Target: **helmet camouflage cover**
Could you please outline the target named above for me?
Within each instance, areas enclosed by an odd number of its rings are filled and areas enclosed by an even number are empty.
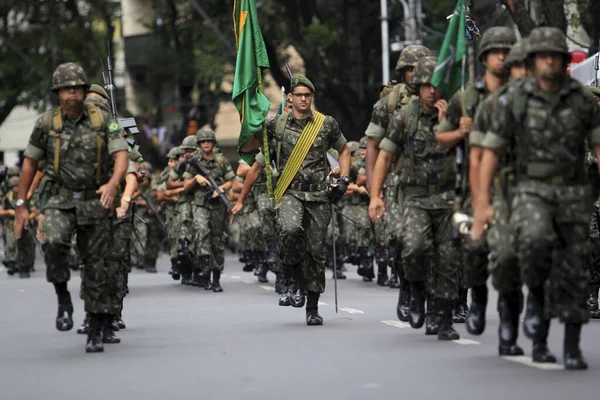
[[[570,58],[570,54],[566,42],[566,37],[560,29],[551,27],[540,27],[532,30],[529,37],[529,41],[526,50],[527,54],[530,55],[537,52],[549,52],[560,53]]]
[[[196,136],[187,136],[182,142],[182,144],[178,147],[183,151],[193,151],[197,149],[198,148]]]
[[[10,188],[14,187],[19,185],[19,180],[20,180],[19,176],[13,176],[9,178],[8,183]]]
[[[173,147],[167,154],[166,157],[169,159],[178,159],[179,157],[182,153],[179,146],[175,146],[177,147]]]
[[[75,63],[70,62],[59,65],[55,70],[52,77],[52,85],[51,90],[57,90],[66,87],[82,86],[87,89],[90,86],[85,72],[81,66]]]
[[[488,51],[495,49],[510,49],[517,41],[515,34],[511,28],[500,26],[490,28],[483,34],[478,53],[478,59],[483,62],[483,58]]]
[[[361,149],[362,148],[366,148],[367,146],[368,137],[366,136],[365,136],[361,138],[359,144]]]
[[[197,139],[198,142],[203,141],[212,141],[216,142],[216,136],[214,130],[213,130],[209,128],[203,128],[198,131],[196,135]]]
[[[414,85],[426,84],[430,84],[433,72],[436,66],[437,62],[437,57],[431,56],[427,56],[429,57],[424,57],[417,61],[414,68],[410,83]]]
[[[504,62],[504,67],[509,69],[516,64],[520,64],[524,63],[526,58],[527,58],[526,47],[528,43],[528,39],[525,38],[520,40],[513,46],[509,52],[507,57]]]
[[[350,141],[347,143],[348,147],[348,148],[351,154],[358,152],[360,147],[358,142],[354,141]]]
[[[407,67],[414,67],[416,63],[420,58],[426,57],[432,55],[431,51],[426,47],[421,45],[409,45],[403,49],[399,57],[395,70],[398,74],[403,69]]]

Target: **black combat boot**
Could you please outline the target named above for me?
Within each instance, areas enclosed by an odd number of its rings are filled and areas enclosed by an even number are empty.
[[[375,278],[375,274],[373,266],[373,257],[369,253],[368,247],[361,247],[358,249],[359,255],[359,260],[360,258],[359,267],[357,273],[363,277],[363,282],[371,282]]]
[[[259,261],[254,272],[254,274],[257,278],[260,283],[268,283],[269,281],[267,277],[268,269],[267,263],[266,262],[263,257],[262,252],[256,252],[255,255],[257,260],[259,260]]]
[[[564,365],[567,370],[583,370],[588,368],[588,364],[582,354],[579,346],[580,342],[580,338],[582,323],[566,323],[565,326],[564,351]]]
[[[157,270],[155,264],[152,264],[148,263],[150,264],[145,264],[145,266],[144,268],[147,273],[157,273]]]
[[[527,298],[525,314],[523,325],[524,332],[527,337],[535,341],[535,339],[544,336],[543,330],[544,322],[544,317],[543,313],[544,309],[544,291],[542,286],[538,287],[530,288]]]
[[[115,322],[119,330],[124,330],[126,329],[126,325],[123,320],[121,315],[117,317],[116,316],[114,322]]]
[[[473,286],[471,289],[471,296],[472,302],[466,320],[466,328],[469,333],[475,335],[480,335],[484,332],[486,323],[486,310],[488,298],[488,290],[486,284],[479,286]]]
[[[25,265],[20,265],[19,268],[19,278],[23,279],[28,278],[30,278],[30,267]]]
[[[498,309],[500,318],[500,322],[498,331],[499,339],[499,356],[520,356],[524,354],[523,349],[517,345],[519,318],[521,303],[521,299],[522,295],[520,291],[500,295],[498,302]]]
[[[291,306],[291,300],[290,300],[295,287],[295,285],[291,283],[288,283],[284,288],[278,302],[279,306],[284,306],[282,307]]]
[[[114,316],[107,314],[99,314],[102,320],[102,343],[109,344],[116,344],[121,342],[120,338],[116,337],[113,326]]]
[[[457,340],[461,338],[457,331],[453,328],[452,315],[452,301],[447,300],[438,298],[435,305],[438,315],[439,319],[438,340],[444,341],[448,341]]]
[[[202,287],[206,290],[214,290],[211,281],[211,272],[212,268],[211,257],[208,255],[200,256],[200,261],[201,269],[206,272],[203,272],[199,278]]]
[[[104,351],[102,340],[102,322],[100,314],[89,313],[89,328],[87,336],[86,351],[88,353],[96,353]]]
[[[212,271],[213,276],[212,287],[213,292],[218,293],[219,293],[223,292],[223,288],[221,287],[220,282],[221,271],[215,270]]]
[[[286,291],[285,278],[282,272],[281,272],[276,273],[275,291],[276,293],[281,295]]]
[[[347,251],[346,256],[343,260],[343,263],[348,263],[354,265],[359,265],[360,259],[358,251],[356,245],[350,243],[347,247]],[[359,274],[360,276],[360,271]]]
[[[293,267],[294,279],[295,282],[293,286],[293,290],[290,295],[290,303],[292,307],[297,308],[303,308],[306,302],[306,297],[305,282],[303,273],[302,269],[302,265],[297,265]]]
[[[410,292],[411,292],[409,304],[409,310],[408,319],[410,324],[412,328],[417,329],[421,328],[424,324],[425,312],[425,301],[426,295],[424,282],[420,281],[416,281],[414,282],[410,282]]]
[[[401,286],[399,290],[399,295],[396,312],[397,312],[397,316],[399,320],[404,322],[408,322],[409,318],[409,314],[410,292],[411,294],[410,288],[410,284],[406,279],[402,278],[401,281]]]
[[[453,303],[452,316],[454,323],[465,323],[469,310],[467,303],[468,288],[459,288],[459,296],[457,300]]]
[[[250,272],[254,270],[256,261],[253,252],[248,250],[243,250],[241,258],[240,256],[240,261],[244,263],[243,270],[245,272]]]
[[[431,295],[427,295],[427,299],[426,303],[427,309],[425,317],[425,335],[437,335],[439,330],[439,317],[437,314],[435,307],[435,298]]]
[[[266,256],[266,260],[267,264],[272,265],[276,264],[278,262],[277,249],[277,243],[275,240],[271,240],[267,245]]]
[[[4,264],[6,268],[6,271],[9,276],[13,276],[18,270],[16,264],[16,262],[12,261],[5,261]]]
[[[336,275],[335,278],[338,279],[342,280],[347,279],[347,276],[343,273],[342,269],[342,265],[341,262],[338,262],[335,271],[332,271],[332,273]]]
[[[83,321],[81,325],[77,330],[77,334],[87,334],[89,330],[89,313],[86,313],[86,314]]]
[[[308,326],[312,326],[323,325],[323,319],[318,312],[318,302],[320,295],[319,293],[308,291],[307,295],[306,310],[306,322]]]
[[[198,287],[202,287],[203,285],[204,276],[203,272],[202,265],[199,264],[194,266],[192,278],[190,284],[192,286]]]
[[[181,276],[179,271],[177,259],[176,258],[172,258],[171,261],[171,269],[169,272],[173,280],[179,280]]]
[[[382,286],[389,286],[389,279],[387,271],[387,265],[385,264],[378,264],[377,285]]]
[[[547,345],[547,337],[549,332],[550,324],[550,320],[542,319],[540,325],[537,330],[538,336],[533,340],[532,359],[534,362],[541,363],[556,363],[556,358],[550,351]]]
[[[600,319],[600,313],[598,299],[598,293],[599,289],[598,286],[593,286],[591,289],[587,302],[590,318],[595,319]]]
[[[59,283],[54,284],[58,299],[58,310],[56,319],[55,323],[57,330],[62,331],[70,331],[73,327],[73,321],[72,317],[73,311],[73,307],[69,291],[67,289],[67,282],[63,282]]]

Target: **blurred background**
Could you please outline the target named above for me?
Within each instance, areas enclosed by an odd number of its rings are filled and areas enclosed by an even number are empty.
[[[52,71],[61,63],[74,60],[83,66],[91,82],[102,84],[100,60],[108,55],[107,43],[111,49],[119,115],[136,117],[141,133],[137,139],[144,157],[156,166],[164,165],[164,154],[187,134],[207,125],[216,130],[219,146],[231,161],[237,160],[236,147],[239,130],[239,116],[231,100],[235,54],[235,41],[232,18],[233,0],[0,0],[0,160],[5,166],[19,164],[36,118],[57,101],[49,90]],[[363,136],[381,85],[394,78],[392,71],[401,50],[408,44],[423,44],[435,51],[441,47],[449,16],[453,10],[456,0],[257,0],[258,14],[272,69],[265,78],[265,89],[275,114],[281,102],[281,86],[290,87],[285,65],[287,61],[294,74],[306,74],[317,86],[316,108],[335,117],[347,137],[356,140]],[[502,25],[511,27],[523,37],[536,25],[556,26],[566,31],[575,64],[597,53],[600,36],[600,13],[592,11],[597,0],[470,0],[470,14],[482,33],[491,26]],[[474,64],[471,71],[480,72],[482,67]]]

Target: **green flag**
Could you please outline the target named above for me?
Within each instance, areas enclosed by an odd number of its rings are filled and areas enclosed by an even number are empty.
[[[458,0],[453,13],[450,19],[449,26],[444,38],[443,44],[438,57],[438,62],[431,79],[432,85],[441,90],[445,98],[449,99],[456,91],[460,89],[462,84],[468,80],[468,69],[463,67],[463,58],[467,57],[465,14],[464,0]]]
[[[252,165],[254,161],[254,153],[240,153],[241,146],[255,133],[261,130],[271,105],[262,90],[262,71],[270,67],[263,38],[259,25],[256,7],[256,0],[235,0],[233,14],[237,53],[232,99],[240,115],[241,130],[238,142],[238,152],[240,157]]]

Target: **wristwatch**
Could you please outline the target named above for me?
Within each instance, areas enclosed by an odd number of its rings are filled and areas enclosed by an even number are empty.
[[[347,184],[351,183],[350,182],[350,178],[347,176],[342,176],[339,178],[342,182],[343,181]]]
[[[16,202],[16,207],[21,207],[25,205],[25,200],[21,199],[18,199]]]

